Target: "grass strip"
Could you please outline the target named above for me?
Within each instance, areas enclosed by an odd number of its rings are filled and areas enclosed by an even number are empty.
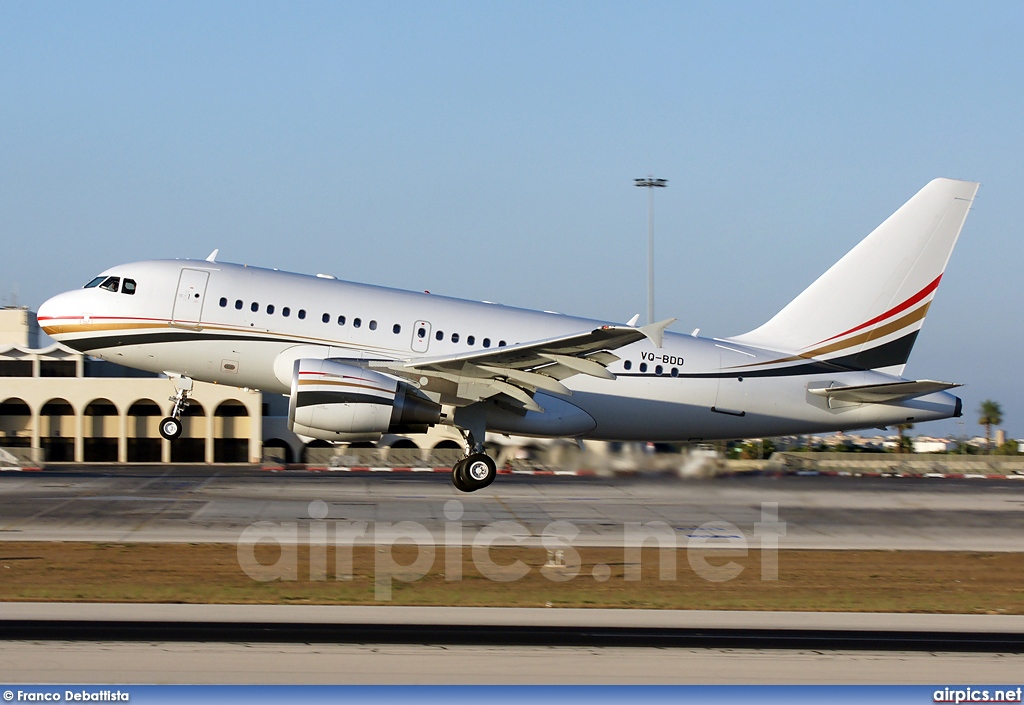
[[[565,551],[566,567],[543,568],[549,557],[545,549],[497,546],[474,556],[472,548],[423,550],[409,544],[386,547],[361,546],[339,553],[332,547],[323,552],[301,545],[289,550],[261,544],[241,559],[249,565],[249,575],[240,565],[240,550],[233,544],[141,544],[58,542],[0,542],[0,601],[60,601],[255,604],[366,604],[691,609],[839,611],[1024,614],[1024,553],[782,550],[777,553],[778,580],[763,580],[761,551],[672,551],[673,557],[652,547],[632,554],[621,548],[585,547]]]

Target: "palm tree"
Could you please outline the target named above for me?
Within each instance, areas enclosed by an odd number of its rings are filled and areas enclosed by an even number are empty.
[[[908,451],[908,445],[911,452],[913,448],[912,440],[908,443],[909,439],[904,435],[905,431],[912,429],[915,425],[912,423],[904,423],[902,424],[897,424],[896,427],[898,431],[898,443],[896,452],[901,454]]]
[[[985,426],[986,432],[986,448],[988,453],[991,454],[991,425],[1000,425],[1003,421],[1001,407],[997,402],[990,400],[986,400],[981,403],[979,410],[980,415],[979,424]]]

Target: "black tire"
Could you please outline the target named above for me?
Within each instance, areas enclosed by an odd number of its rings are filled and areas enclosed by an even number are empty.
[[[452,469],[452,482],[455,488],[463,492],[470,492],[474,490],[468,483],[464,473],[465,464],[467,459],[462,459],[455,464]]]
[[[496,477],[496,465],[493,459],[483,453],[477,453],[471,455],[462,461],[462,476],[466,484],[474,491],[485,488],[491,484]]]
[[[172,417],[167,417],[160,422],[159,429],[161,436],[167,440],[171,441],[175,440],[181,436],[183,428],[181,421]]]

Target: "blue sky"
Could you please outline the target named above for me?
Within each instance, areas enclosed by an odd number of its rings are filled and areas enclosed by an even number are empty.
[[[1009,434],[1024,436],[1020,268],[1024,181],[1024,6],[1019,3],[573,2],[1,3],[0,18],[0,298],[33,306],[118,262],[161,257],[204,257],[217,246],[225,260],[310,272],[327,271],[349,279],[623,321],[646,306],[646,196],[631,180],[650,174],[670,180],[656,195],[658,317],[678,316],[675,329],[730,336],[758,326],[787,302],[928,181],[938,175],[981,181],[982,188],[908,367],[907,375],[965,382],[966,423],[939,422],[916,431],[978,434],[976,407],[986,397],[1002,402]]]

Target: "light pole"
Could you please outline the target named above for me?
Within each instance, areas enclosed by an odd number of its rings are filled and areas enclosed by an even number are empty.
[[[647,305],[648,323],[654,323],[654,246],[653,223],[653,198],[654,188],[663,188],[667,186],[667,180],[649,176],[645,179],[640,178],[634,179],[635,186],[648,188],[648,307]]]

